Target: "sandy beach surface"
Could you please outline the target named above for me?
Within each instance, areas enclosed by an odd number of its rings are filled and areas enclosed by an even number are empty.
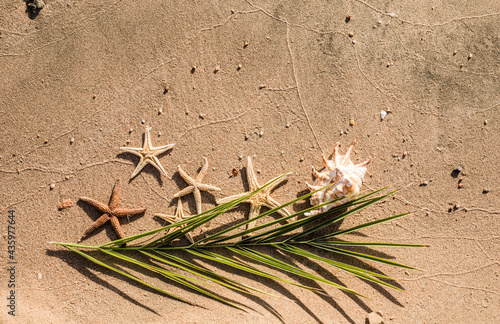
[[[0,323],[365,323],[370,313],[379,311],[385,323],[492,323],[500,321],[500,202],[500,2],[496,1],[257,1],[87,1],[47,0],[38,12],[24,1],[0,1],[0,208],[1,222]],[[148,208],[144,214],[120,219],[125,235],[134,235],[163,225],[152,217],[156,213],[174,214],[178,202],[172,195],[187,186],[177,170],[179,165],[192,177],[202,168],[204,156],[210,163],[204,182],[221,188],[219,193],[202,193],[202,210],[213,208],[217,199],[249,190],[245,170],[250,155],[260,183],[293,169],[288,180],[271,194],[281,204],[308,192],[305,182],[312,180],[311,165],[322,169],[321,154],[330,155],[338,140],[343,151],[357,137],[353,160],[358,163],[373,155],[363,188],[406,187],[393,197],[342,222],[342,228],[412,210],[413,214],[345,237],[350,240],[429,244],[430,248],[373,248],[381,255],[424,271],[407,270],[367,261],[372,268],[396,279],[405,292],[378,287],[324,264],[291,257],[290,263],[351,288],[370,298],[359,297],[322,284],[312,284],[325,289],[328,295],[319,295],[299,287],[266,280],[208,264],[209,268],[278,296],[250,297],[215,285],[208,289],[244,306],[244,312],[142,271],[143,278],[198,305],[194,306],[169,298],[49,242],[76,242],[100,213],[78,199],[86,196],[107,204],[115,181],[121,179],[120,208]],[[142,147],[146,126],[150,126],[153,146],[175,144],[174,148],[158,157],[166,176],[149,164],[133,180],[129,180],[140,158],[120,151],[120,147]],[[194,231],[195,237],[247,218],[250,209],[246,204]],[[118,238],[109,222],[82,242],[93,246]],[[192,194],[182,198],[185,214],[196,214],[195,199]],[[296,212],[310,205],[301,201],[289,209]],[[311,284],[292,275],[280,274],[296,283]],[[58,210],[59,203],[70,200],[75,206]],[[110,257],[104,259],[122,267]],[[14,298],[15,308],[7,307]]]

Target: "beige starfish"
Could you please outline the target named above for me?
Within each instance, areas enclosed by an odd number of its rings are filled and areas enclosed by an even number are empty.
[[[249,219],[253,219],[260,214],[260,210],[262,206],[272,209],[281,205],[277,201],[270,197],[270,193],[275,187],[286,179],[289,174],[286,174],[281,180],[277,181],[249,198],[242,202],[251,204],[250,210]],[[217,201],[217,204],[222,204],[249,194],[261,187],[258,182],[253,167],[252,162],[250,157],[248,157],[248,165],[246,170],[249,187],[249,191],[247,192],[223,198]],[[276,211],[284,217],[292,215],[284,208],[282,208]],[[247,224],[247,229],[251,229],[256,226],[255,221]]]
[[[191,177],[185,172],[182,169],[179,164],[178,169],[181,177],[190,185],[177,193],[172,197],[177,198],[184,196],[188,194],[193,193],[195,199],[197,212],[199,215],[202,211],[201,204],[201,191],[206,191],[211,192],[216,191],[220,191],[221,189],[217,187],[206,184],[201,183],[208,169],[208,160],[203,156],[204,161],[204,165],[194,180],[192,177]]]
[[[150,133],[151,127],[147,126],[146,129],[144,144],[142,148],[137,148],[121,147],[120,149],[126,152],[131,153],[140,157],[139,163],[133,173],[131,179],[135,177],[148,163],[152,165],[166,176],[168,175],[160,163],[156,156],[172,148],[176,144],[170,144],[158,147],[153,147],[151,142]]]
[[[180,197],[178,200],[178,205],[176,210],[175,215],[170,215],[158,213],[153,216],[155,216],[160,218],[163,219],[171,224],[187,219],[193,215],[185,215],[182,207],[182,203]],[[192,236],[190,232],[189,232],[185,234],[185,235],[190,242],[194,243],[193,237]],[[184,228],[187,224],[184,224],[173,228],[171,228],[173,232],[174,231],[180,228]]]

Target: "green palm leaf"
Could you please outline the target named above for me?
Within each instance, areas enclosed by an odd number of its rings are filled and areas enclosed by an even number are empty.
[[[103,244],[95,246],[70,243],[52,243],[65,247],[91,261],[143,285],[175,299],[191,304],[186,300],[111,265],[106,261],[90,255],[82,250],[97,250],[101,257],[109,255],[120,260],[121,264],[140,267],[144,272],[152,272],[186,288],[230,306],[243,309],[233,302],[202,287],[202,285],[214,285],[224,287],[247,295],[265,294],[276,297],[281,297],[224,276],[192,261],[188,261],[187,256],[195,257],[226,269],[231,272],[239,272],[304,288],[319,294],[328,294],[322,289],[295,282],[294,277],[329,285],[346,292],[358,295],[355,291],[272,256],[264,251],[280,251],[284,254],[321,262],[364,280],[383,286],[398,290],[403,290],[387,282],[396,280],[388,276],[372,271],[335,260],[336,255],[341,254],[353,258],[375,262],[379,264],[415,270],[415,268],[391,260],[368,254],[344,249],[351,247],[424,247],[428,245],[378,242],[350,242],[337,239],[340,235],[366,229],[408,215],[404,213],[369,222],[318,237],[310,238],[317,232],[381,201],[396,191],[380,194],[384,188],[366,193],[325,212],[308,217],[299,218],[303,213],[317,209],[331,202],[309,208],[286,217],[268,221],[247,230],[242,230],[242,226],[267,216],[285,207],[310,197],[314,192],[310,193],[269,210],[250,220],[246,220],[187,245],[173,246],[170,243],[228,211],[255,194],[283,178],[286,173],[270,181],[255,191],[179,222],[153,230]],[[226,255],[227,253],[250,260],[255,266]],[[269,273],[268,268],[273,268],[278,274]],[[174,231],[160,234],[172,228],[178,228]],[[136,243],[141,239],[145,239],[147,243]],[[282,224],[284,220],[293,220],[288,223]],[[178,256],[172,255],[173,250]]]

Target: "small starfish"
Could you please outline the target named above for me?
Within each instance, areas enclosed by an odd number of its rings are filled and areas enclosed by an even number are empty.
[[[135,177],[148,163],[152,165],[166,176],[168,175],[160,163],[156,156],[172,148],[176,144],[170,144],[162,146],[157,147],[153,147],[151,142],[150,133],[151,127],[147,126],[146,129],[144,144],[142,148],[138,148],[120,147],[120,149],[126,152],[131,153],[140,157],[139,163],[133,173],[131,179]]]
[[[270,197],[270,193],[275,187],[286,179],[289,174],[286,174],[283,178],[267,187],[258,193],[243,201],[245,203],[251,203],[249,219],[252,219],[256,217],[260,214],[260,210],[262,206],[272,209],[281,205],[277,201]],[[246,171],[249,184],[249,191],[247,192],[223,198],[217,201],[219,205],[244,196],[262,187],[258,182],[253,167],[252,162],[250,157],[248,157],[248,165]],[[292,215],[284,207],[277,211],[277,212],[285,217]],[[257,225],[255,221],[247,224],[247,229],[251,229]]]
[[[179,197],[178,202],[178,204],[177,209],[175,213],[175,215],[170,215],[158,213],[153,216],[155,216],[160,218],[163,219],[171,224],[187,219],[193,215],[184,215],[184,211],[183,211],[181,199]],[[192,236],[190,232],[189,232],[185,234],[185,235],[190,242],[194,243],[193,237]],[[174,231],[180,228],[184,228],[188,224],[185,224],[172,228],[173,232]]]
[[[96,220],[92,225],[85,230],[80,241],[98,228],[105,224],[106,222],[110,221],[113,228],[120,238],[124,238],[125,236],[119,222],[118,217],[130,216],[134,216],[145,212],[147,208],[135,209],[127,209],[117,208],[118,203],[119,199],[120,189],[120,180],[117,180],[113,189],[108,206],[102,203],[97,201],[90,198],[82,197],[79,199],[91,205],[104,214]]]
[[[201,183],[208,169],[208,163],[207,158],[203,157],[204,161],[204,165],[194,180],[192,177],[191,177],[185,172],[182,169],[179,164],[178,169],[181,177],[190,185],[177,193],[172,197],[178,198],[186,195],[190,193],[193,193],[195,199],[197,212],[199,215],[202,211],[201,202],[201,191],[206,191],[211,192],[216,191],[220,191],[221,189],[217,187]]]

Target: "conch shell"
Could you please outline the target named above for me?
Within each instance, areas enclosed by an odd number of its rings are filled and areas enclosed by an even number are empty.
[[[316,206],[329,201],[340,200],[304,214],[307,216],[312,216],[326,211],[332,208],[352,200],[359,194],[365,174],[367,170],[366,166],[372,161],[372,157],[355,166],[350,159],[350,155],[357,140],[356,138],[349,147],[346,154],[343,156],[338,153],[340,144],[341,143],[337,142],[334,151],[332,160],[328,160],[323,154],[322,156],[325,167],[320,173],[313,166],[312,171],[316,179],[312,185],[306,182],[308,188],[312,191],[320,189],[331,184],[335,185],[319,191],[313,194],[310,199],[311,205]],[[340,198],[347,197],[344,199]]]

